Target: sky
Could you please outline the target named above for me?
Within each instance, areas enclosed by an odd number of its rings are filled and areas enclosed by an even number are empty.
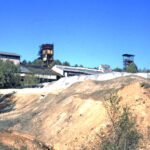
[[[13,52],[21,55],[21,60],[32,61],[38,57],[39,45],[49,43],[54,43],[54,59],[58,59],[62,61],[68,61],[71,65],[80,64],[86,67],[97,67],[102,64],[107,64],[114,68],[119,67],[123,69],[122,54],[126,53],[135,55],[135,62],[138,67],[142,69],[145,68],[150,69],[150,0],[0,0],[0,51]]]

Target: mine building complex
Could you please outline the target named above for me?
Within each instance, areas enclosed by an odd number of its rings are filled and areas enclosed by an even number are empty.
[[[40,48],[40,52],[39,52],[41,57],[40,57],[43,61],[44,62],[44,66],[40,66],[26,65],[21,64],[20,63],[20,55],[14,53],[0,52],[0,59],[2,59],[4,61],[9,60],[13,62],[15,65],[20,64],[20,73],[20,77],[21,76],[23,80],[25,75],[26,76],[28,74],[35,74],[33,75],[39,78],[41,83],[44,82],[56,81],[57,80],[63,77],[73,76],[86,75],[91,75],[103,73],[107,73],[112,71],[109,65],[100,65],[99,68],[95,69],[91,68],[79,67],[66,66],[60,65],[56,65],[51,68],[49,67],[52,62],[53,62],[54,52],[54,45],[52,44],[42,44]]]

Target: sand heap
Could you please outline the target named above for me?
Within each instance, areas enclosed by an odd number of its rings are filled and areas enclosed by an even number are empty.
[[[116,92],[121,99],[121,103],[129,105],[135,116],[137,116],[137,121],[140,129],[143,134],[147,149],[149,149],[148,144],[148,139],[150,136],[150,119],[150,109],[149,111],[150,103],[150,80],[135,76],[125,76],[127,77],[122,77],[104,81],[87,80],[80,82],[75,83],[70,86],[60,89],[50,90],[50,85],[48,85],[43,89],[39,89],[39,92],[33,92],[32,89],[27,92],[21,92],[21,90],[14,93],[2,96],[0,104],[0,142],[3,148],[7,147],[20,149],[23,147],[30,150],[35,149],[50,149],[52,145],[55,149],[64,150],[77,150],[86,148],[90,149],[96,145],[96,141],[97,139],[96,134],[99,133],[100,128],[107,126],[109,122],[105,109],[103,105],[103,98],[111,93]]]

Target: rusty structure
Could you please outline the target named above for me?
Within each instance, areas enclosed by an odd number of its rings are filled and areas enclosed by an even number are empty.
[[[130,64],[134,62],[134,56],[136,55],[128,54],[124,54],[122,55],[123,57],[123,69],[126,70],[126,69]]]
[[[45,66],[49,66],[53,61],[54,51],[54,45],[52,44],[42,44],[41,47],[41,53],[42,59],[45,65]]]

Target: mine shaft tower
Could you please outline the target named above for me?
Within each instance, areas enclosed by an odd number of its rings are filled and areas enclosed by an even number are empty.
[[[123,56],[123,69],[126,70],[126,69],[130,64],[134,62],[134,56],[136,55],[126,54],[121,55]]]
[[[42,46],[41,44],[42,55],[42,59],[45,65],[48,66],[53,62],[54,49],[54,45],[52,44],[43,44]]]

